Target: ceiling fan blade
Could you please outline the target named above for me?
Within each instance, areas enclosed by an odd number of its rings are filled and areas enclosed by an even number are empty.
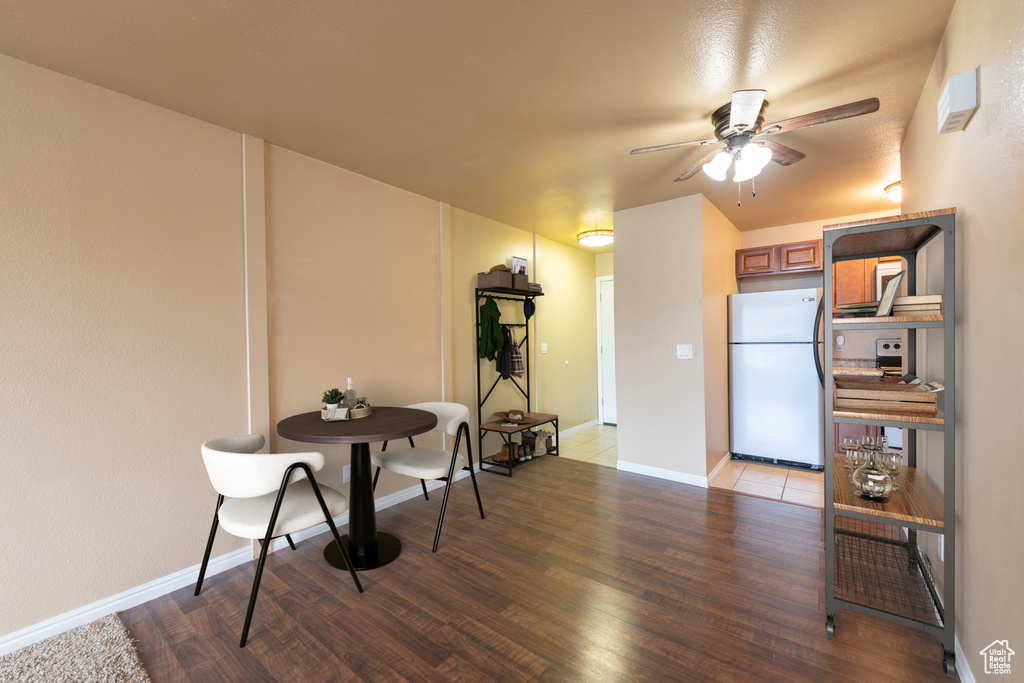
[[[703,166],[713,158],[713,157],[720,152],[717,150],[710,153],[697,162],[685,172],[676,178],[674,182],[678,182],[686,180],[694,176],[697,172],[701,170]]]
[[[762,144],[772,150],[772,160],[782,166],[788,166],[805,158],[805,154],[789,147],[780,144],[772,140],[763,140]]]
[[[630,154],[633,155],[651,152],[690,146],[714,144],[720,141],[716,139],[707,139],[703,140],[696,140],[683,142],[671,143],[647,147],[638,148],[631,150]]]
[[[738,90],[733,93],[729,121],[729,127],[740,131],[753,128],[761,112],[762,105],[766,94],[766,90]]]
[[[879,108],[879,101],[877,97],[867,99],[799,116],[784,120],[764,127],[764,134],[774,134],[858,116],[876,112]]]

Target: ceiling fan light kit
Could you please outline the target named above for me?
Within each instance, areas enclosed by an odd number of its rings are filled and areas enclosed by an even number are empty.
[[[710,161],[705,164],[702,168],[705,173],[714,180],[721,181],[725,180],[727,171],[732,163],[732,153],[723,150],[715,154]]]
[[[805,158],[805,154],[774,141],[763,138],[798,129],[868,114],[879,110],[879,99],[871,98],[787,119],[765,126],[764,115],[769,104],[764,90],[738,90],[733,93],[731,102],[714,111],[711,116],[716,138],[664,144],[634,149],[629,153],[638,154],[690,146],[700,146],[724,143],[727,149],[709,153],[676,178],[676,182],[687,180],[701,170],[713,180],[724,181],[729,167],[734,165],[733,181],[738,183],[754,178],[772,161],[781,166],[788,166]]]
[[[577,240],[581,245],[595,247],[604,246],[612,243],[614,239],[613,230],[609,228],[601,228],[597,229],[592,229],[581,232],[577,235]]]

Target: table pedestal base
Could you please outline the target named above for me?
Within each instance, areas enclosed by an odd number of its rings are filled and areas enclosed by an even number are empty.
[[[390,534],[377,531],[377,551],[362,555],[353,554],[348,534],[341,537],[342,541],[349,552],[354,567],[357,571],[378,568],[390,563],[398,557],[401,551],[401,541],[396,537]],[[348,571],[335,540],[325,547],[323,554],[327,562],[337,568]]]

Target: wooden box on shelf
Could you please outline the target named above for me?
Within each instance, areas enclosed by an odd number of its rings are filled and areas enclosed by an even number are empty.
[[[840,378],[836,378],[835,401],[834,405],[838,409],[858,409],[866,412],[893,411],[899,413],[911,413],[927,415],[935,415],[937,411],[937,394],[926,390],[917,385],[884,382],[880,380]]]
[[[511,271],[495,271],[497,272],[486,273],[480,272],[478,275],[477,287],[480,289],[503,288],[512,288],[513,282],[513,277]]]

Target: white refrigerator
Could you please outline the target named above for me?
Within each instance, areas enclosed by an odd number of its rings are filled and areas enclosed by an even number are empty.
[[[820,288],[729,295],[730,449],[734,456],[821,468],[823,464],[823,395],[818,336]]]

